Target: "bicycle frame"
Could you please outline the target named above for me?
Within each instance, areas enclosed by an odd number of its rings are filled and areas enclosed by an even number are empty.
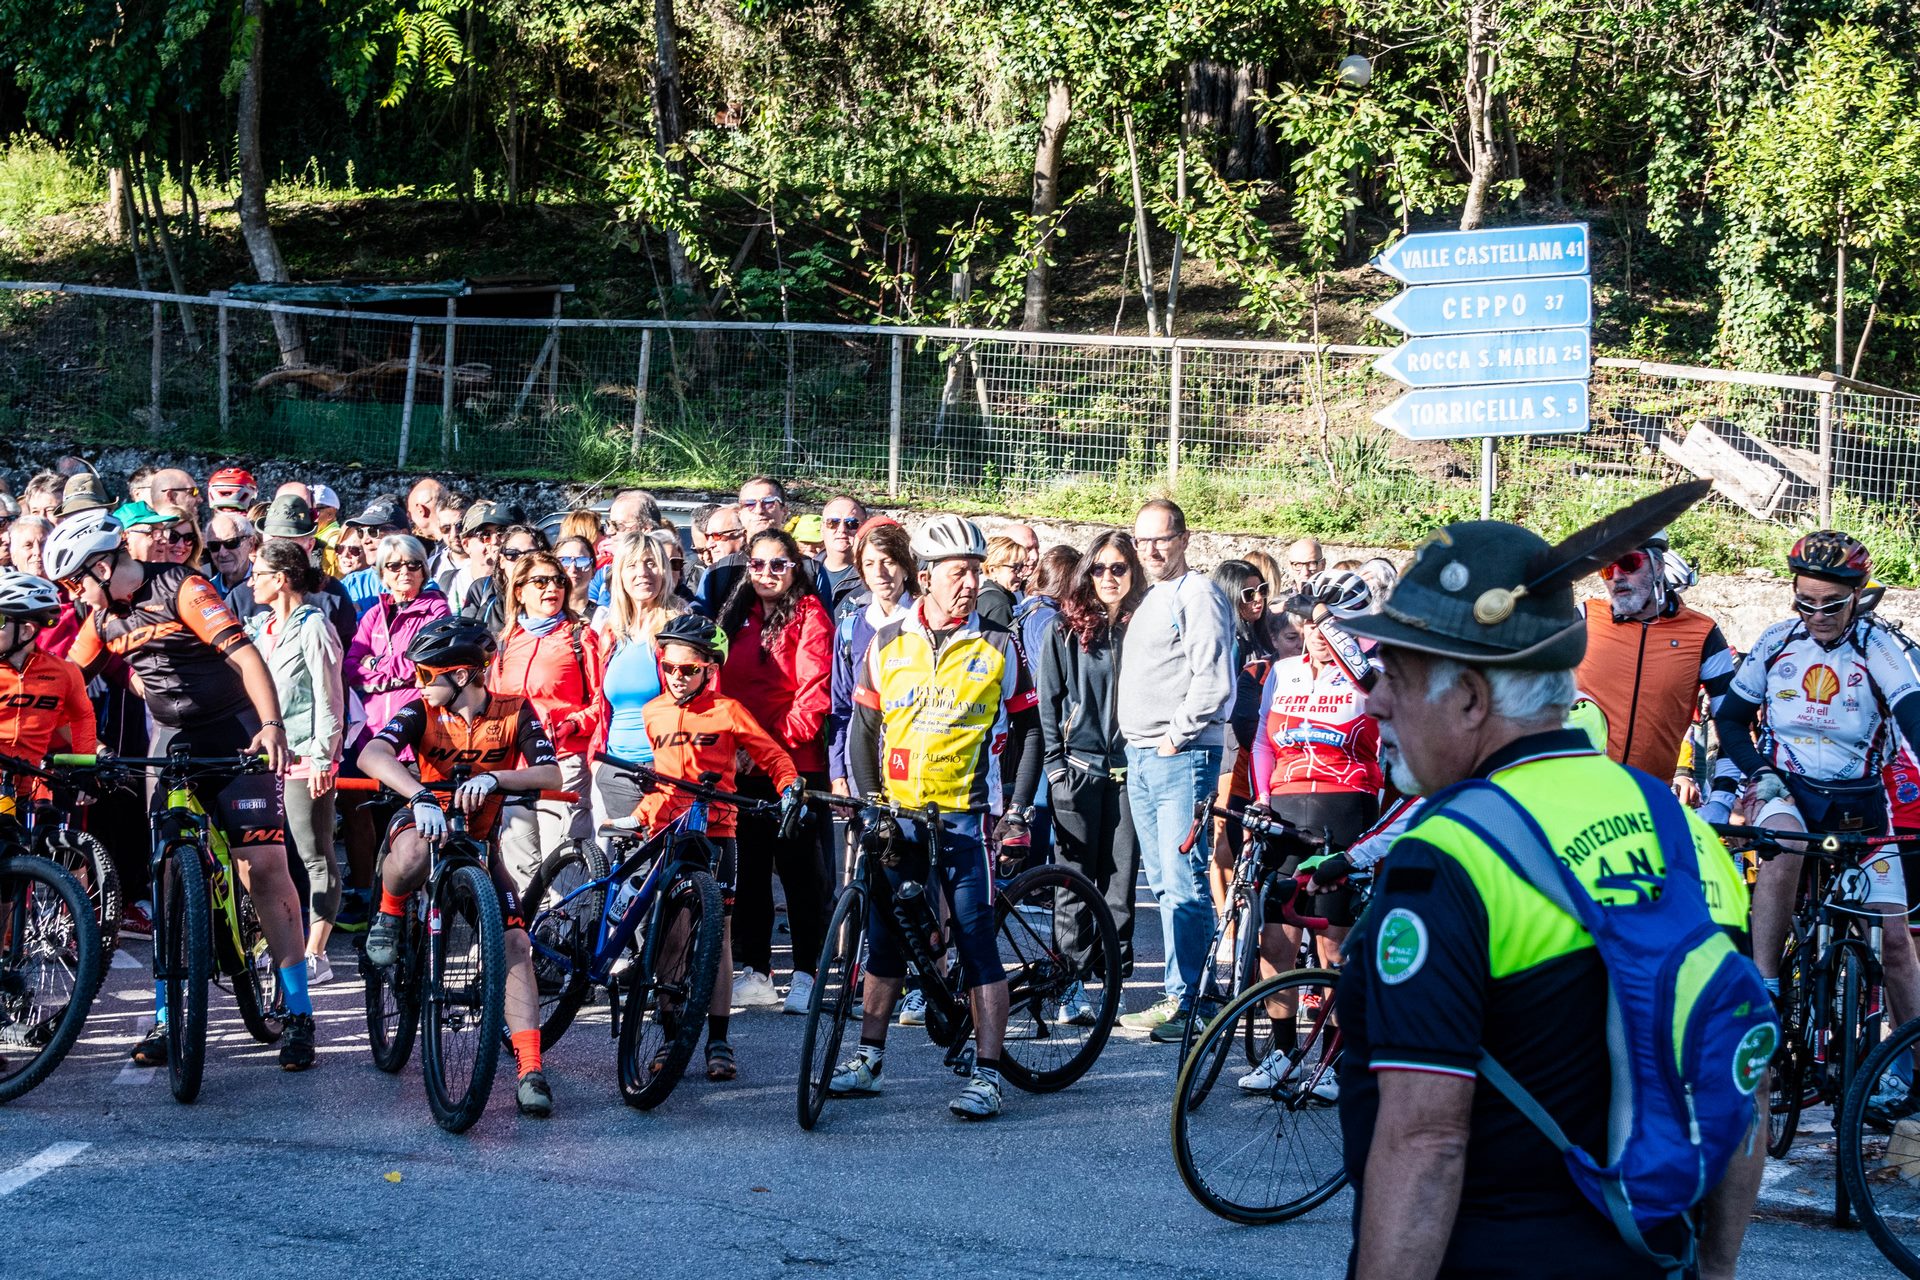
[[[588,979],[601,986],[610,985],[612,970],[630,941],[638,934],[646,918],[646,945],[650,948],[654,933],[650,916],[657,916],[669,867],[678,863],[674,855],[678,840],[674,837],[683,832],[704,833],[707,828],[706,801],[697,799],[691,808],[658,834],[643,841],[605,875],[576,887],[548,909],[557,909],[596,889],[608,891],[596,924],[596,941],[589,958]],[[651,857],[652,863],[641,886],[617,919],[613,914],[615,899],[613,888],[633,875]],[[536,940],[534,945],[545,955],[561,958]]]

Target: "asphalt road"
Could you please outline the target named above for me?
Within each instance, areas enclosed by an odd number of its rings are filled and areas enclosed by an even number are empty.
[[[0,1207],[7,1277],[337,1276],[639,1275],[752,1277],[821,1274],[888,1276],[1340,1277],[1347,1251],[1349,1196],[1286,1225],[1250,1230],[1211,1217],[1185,1194],[1168,1151],[1168,1104],[1176,1050],[1118,1032],[1092,1074],[1069,1090],[1045,1097],[1009,1091],[1004,1115],[987,1125],[952,1120],[944,1105],[959,1084],[917,1029],[894,1029],[883,1097],[830,1104],[820,1129],[804,1134],[793,1119],[800,1019],[766,1011],[736,1015],[731,1036],[741,1056],[741,1079],[723,1086],[690,1076],[662,1108],[641,1114],[619,1102],[604,1007],[591,1008],[546,1060],[559,1108],[547,1122],[517,1115],[505,1059],[489,1113],[465,1136],[446,1135],[431,1122],[416,1064],[392,1077],[371,1066],[350,946],[335,948],[336,983],[316,989],[323,1061],[315,1071],[287,1076],[245,1033],[229,999],[215,992],[215,1040],[200,1101],[184,1107],[171,1100],[163,1071],[132,1068],[125,1055],[152,1006],[144,968],[113,968],[81,1044],[47,1085],[0,1111]],[[1749,1234],[1742,1276],[1894,1275],[1862,1234],[1763,1220]],[[1146,1004],[1159,970],[1142,960],[1129,1005]],[[1158,942],[1150,913],[1142,937]]]

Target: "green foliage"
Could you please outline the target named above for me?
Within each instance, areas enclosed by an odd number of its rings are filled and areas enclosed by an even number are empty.
[[[10,139],[0,157],[0,224],[17,235],[32,235],[41,219],[96,205],[104,198],[104,185],[97,170],[75,163],[73,158],[47,143],[26,135]]]

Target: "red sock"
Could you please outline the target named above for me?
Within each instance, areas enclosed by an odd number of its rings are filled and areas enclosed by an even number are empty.
[[[404,916],[407,908],[407,899],[403,896],[396,896],[388,891],[383,886],[381,891],[379,911],[383,914],[398,916]]]
[[[513,1032],[509,1038],[518,1062],[518,1073],[522,1078],[529,1073],[541,1069],[541,1032],[537,1029]]]

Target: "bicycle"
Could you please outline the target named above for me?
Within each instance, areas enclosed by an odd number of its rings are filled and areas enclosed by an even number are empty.
[[[24,829],[11,821],[0,832],[0,1103],[11,1102],[46,1080],[76,1043],[101,983],[105,962],[98,926],[84,889],[65,869],[31,852]]]
[[[100,931],[104,964],[117,948],[123,908],[120,878],[103,844],[94,836],[71,825],[80,790],[69,771],[41,769],[27,761],[0,752],[0,819],[12,819],[24,832],[29,849],[64,869],[78,882],[89,899]],[[17,778],[32,777],[46,784],[50,799],[22,805],[19,800]]]
[[[1920,1278],[1920,1114],[1902,1115],[1915,1084],[1915,1061],[1920,1052],[1920,1017],[1900,1025],[1866,1056],[1848,1087],[1836,1129],[1840,1181],[1868,1234],[1888,1261],[1906,1276]]]
[[[429,868],[425,883],[409,897],[393,964],[377,967],[359,952],[370,1046],[376,1068],[393,1075],[410,1060],[415,1034],[421,1039],[421,1066],[430,1110],[437,1125],[451,1133],[462,1133],[477,1121],[487,1105],[506,1034],[506,945],[503,912],[487,866],[488,846],[468,832],[465,813],[449,806],[445,838],[429,843]],[[421,788],[446,795],[458,789],[471,773],[463,764],[444,782],[419,783]],[[573,802],[573,792],[500,790],[496,795]],[[381,785],[370,779],[342,779],[335,784],[342,790],[381,792]],[[388,848],[383,840],[373,879],[378,884]]]
[[[152,880],[156,902],[153,942],[153,975],[165,991],[169,1086],[177,1102],[193,1103],[202,1087],[206,1054],[208,986],[225,976],[248,1033],[260,1044],[274,1044],[284,1031],[285,1012],[277,1004],[277,976],[259,916],[238,876],[224,832],[214,826],[190,786],[201,779],[266,771],[263,756],[193,757],[182,747],[164,757],[105,757],[88,754],[54,754],[48,762],[51,770],[65,770],[97,794],[131,786],[131,773],[156,770],[166,802],[152,814]]]
[[[1064,1089],[1085,1074],[1106,1044],[1118,1014],[1122,986],[1116,928],[1101,893],[1078,871],[1058,864],[1031,868],[994,888],[995,931],[1002,964],[1008,969],[1009,1016],[1001,1069],[1005,1080],[1031,1093]],[[797,1104],[800,1127],[812,1131],[821,1117],[849,1022],[861,1014],[859,989],[869,902],[877,898],[893,905],[884,920],[891,937],[920,974],[927,1002],[926,1032],[945,1051],[944,1064],[962,1077],[973,1072],[972,1011],[957,962],[947,965],[929,941],[939,931],[925,889],[938,883],[942,839],[939,809],[910,809],[878,798],[862,799],[809,791],[807,798],[849,814],[850,826],[861,827],[872,813],[918,824],[926,834],[927,866],[902,875],[897,891],[879,856],[860,841],[851,880],[838,892],[823,943],[803,1030]],[[1054,934],[1062,919],[1073,919],[1077,930],[1091,924],[1095,940],[1083,965],[1063,953]],[[1076,982],[1092,1012],[1091,1020],[1074,1020],[1061,1004]]]
[[[1242,990],[1209,1021],[1183,1062],[1177,1081],[1170,1134],[1177,1169],[1187,1189],[1204,1208],[1228,1220],[1253,1225],[1285,1221],[1310,1211],[1335,1196],[1347,1183],[1337,1108],[1337,1073],[1344,1041],[1334,1011],[1335,970],[1303,968],[1276,975]],[[1271,877],[1267,893],[1278,899],[1284,923],[1303,930],[1324,931],[1326,919],[1300,915],[1293,906],[1301,885],[1287,877]],[[1244,1045],[1253,1070],[1217,1099],[1215,1088],[1237,1045]],[[1356,873],[1347,882],[1363,894],[1371,881]],[[1246,1082],[1264,1073],[1267,1079],[1257,1087]]]
[[[694,797],[690,808],[650,838],[630,824],[610,823],[599,829],[614,853],[610,856],[588,841],[558,851],[546,860],[528,887],[525,911],[541,986],[542,1046],[556,1044],[596,985],[609,991],[619,1090],[627,1104],[645,1111],[662,1103],[681,1079],[698,1043],[719,966],[723,924],[722,892],[714,874],[722,854],[707,836],[708,804],[732,804],[741,812],[770,811],[778,806],[718,790],[710,773],[692,782],[601,753],[595,762],[633,776],[648,789],[666,785]]]

